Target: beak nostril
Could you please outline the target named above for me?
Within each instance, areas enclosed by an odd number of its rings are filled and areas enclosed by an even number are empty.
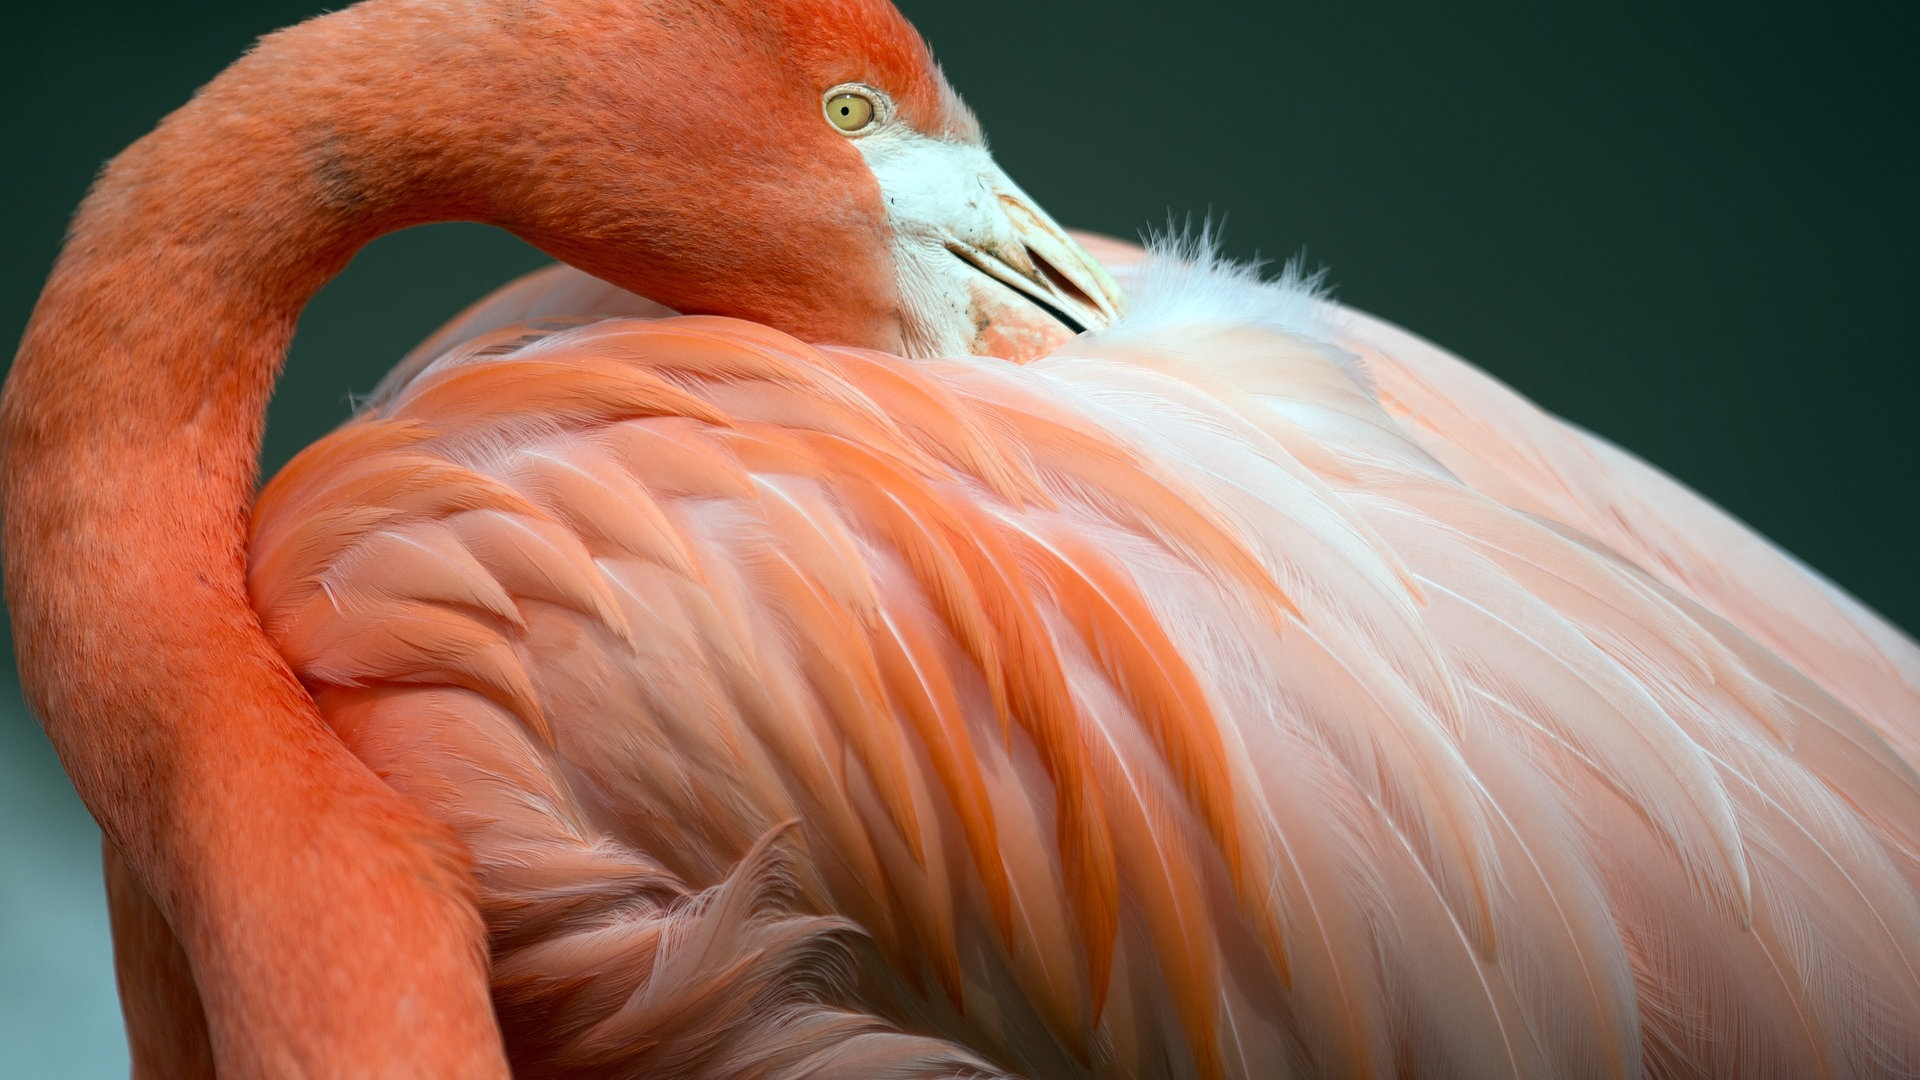
[[[945,245],[948,252],[978,271],[1008,287],[1076,335],[1086,332],[1092,326],[1105,325],[1100,316],[1106,309],[1090,299],[1085,291],[1030,246],[1023,243],[993,251],[949,239]],[[1097,320],[1092,323],[1071,313],[1073,307],[1090,314]],[[1027,262],[1025,268],[1014,264],[1015,259]]]
[[[1038,252],[1029,247],[1025,247],[1026,254],[1039,273],[1060,295],[1096,312],[1101,310],[1101,305],[1097,302]]]

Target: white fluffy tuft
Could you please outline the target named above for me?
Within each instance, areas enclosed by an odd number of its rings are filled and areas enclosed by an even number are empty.
[[[1166,231],[1145,237],[1147,255],[1137,264],[1115,270],[1115,276],[1131,298],[1132,308],[1112,326],[1076,342],[1062,351],[1083,352],[1107,345],[1177,346],[1183,332],[1199,327],[1248,328],[1290,335],[1335,362],[1371,395],[1374,383],[1360,359],[1337,344],[1345,321],[1339,306],[1332,301],[1325,268],[1307,270],[1302,255],[1287,259],[1275,279],[1262,278],[1263,261],[1238,262],[1221,253],[1219,230],[1213,221],[1176,223],[1170,219]]]
[[[1147,258],[1127,271],[1124,280],[1135,306],[1114,330],[1157,330],[1166,326],[1202,323],[1248,325],[1324,342],[1333,339],[1337,325],[1337,307],[1329,301],[1325,268],[1307,271],[1300,256],[1286,260],[1277,279],[1266,280],[1261,276],[1262,262],[1239,263],[1221,253],[1219,232],[1211,221],[1204,221],[1196,228],[1189,224],[1146,238]]]

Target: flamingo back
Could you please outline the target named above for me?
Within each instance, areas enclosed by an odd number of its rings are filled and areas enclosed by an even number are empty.
[[[1910,763],[1912,643],[1849,620],[1882,654],[1857,663],[1893,689],[1825,687],[1787,661],[1861,655],[1849,642],[1797,653],[1742,625],[1736,586],[1658,560],[1658,529],[1606,523],[1619,508],[1514,472],[1534,436],[1623,472],[1647,468],[1520,408],[1479,418],[1506,433],[1506,452],[1476,449],[1443,353],[1342,315],[1296,278],[1270,285],[1205,260],[1149,262],[1134,275],[1136,313],[1029,366],[982,359],[919,361],[805,343],[750,324],[702,317],[468,326],[270,484],[255,513],[250,586],[262,621],[345,741],[395,787],[454,828],[472,850],[494,957],[494,993],[516,1067],[530,1076],[1911,1075],[1920,1057],[1920,784]]]

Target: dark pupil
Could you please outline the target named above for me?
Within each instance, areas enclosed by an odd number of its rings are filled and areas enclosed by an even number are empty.
[[[842,115],[845,116],[850,115],[851,110],[850,106],[843,105],[841,111]]]

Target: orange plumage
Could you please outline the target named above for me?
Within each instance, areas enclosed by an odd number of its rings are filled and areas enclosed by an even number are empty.
[[[1155,257],[1089,239],[1128,279],[1137,310],[987,161],[975,127],[897,14],[877,3],[462,5],[376,0],[275,37],[112,165],[75,224],[0,404],[8,584],[30,696],[105,832],[129,1028],[141,1073],[637,1076],[1909,1075],[1920,1058],[1920,649],[1672,481],[1395,328],[1188,252]],[[506,226],[624,290],[555,269],[485,302],[402,363],[362,417],[302,455],[248,508],[260,410],[298,307],[370,235],[421,220],[474,216]],[[872,128],[836,129],[820,108],[851,87],[873,106]],[[709,127],[670,105],[692,90],[721,95]],[[524,45],[564,26],[572,46],[530,67]],[[1017,345],[1011,359],[940,357],[957,346]]]
[[[806,1058],[819,1025],[939,1035],[835,1046],[858,1074],[943,1075],[960,1048],[1022,1075],[1658,1074],[1897,1075],[1919,1050],[1920,784],[1888,740],[1911,740],[1910,708],[1855,714],[1715,613],[1685,570],[1704,558],[1675,527],[1751,535],[1634,461],[1550,420],[1430,345],[1298,293],[1163,261],[1134,279],[1139,314],[1024,368],[989,361],[904,362],[701,319],[488,330],[452,349],[274,482],[256,515],[254,597],[267,626],[354,752],[460,833],[477,858],[482,911],[496,931],[496,990],[519,1069],[556,1076],[585,1063],[637,1075],[728,1074]],[[1728,606],[1755,634],[1809,640],[1805,627],[1843,621],[1894,646],[1849,656],[1912,669],[1914,650],[1831,592],[1792,613]],[[684,1032],[638,1002],[697,1000],[714,967],[738,973],[732,994],[786,1002],[772,1017],[714,1018]],[[725,905],[747,926],[785,928],[774,954],[743,939],[683,966],[671,943]],[[578,285],[554,271],[494,302],[522,312]],[[526,398],[533,364],[603,388]],[[1785,590],[1805,579],[1762,544],[1752,565]],[[1609,527],[1654,576],[1586,536]],[[1912,683],[1883,679],[1853,693],[1913,696]]]

